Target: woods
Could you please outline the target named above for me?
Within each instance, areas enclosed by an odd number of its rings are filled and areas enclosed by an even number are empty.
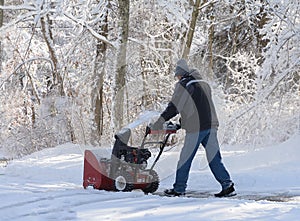
[[[187,59],[190,66],[197,68],[206,80],[212,84],[220,122],[220,141],[224,144],[238,144],[253,147],[270,143],[279,143],[300,132],[300,78],[299,74],[300,64],[300,2],[295,0],[245,0],[241,1],[231,0],[170,0],[90,0],[86,1],[68,0],[0,0],[0,6],[0,147],[7,150],[16,156],[30,153],[40,149],[68,142],[83,144],[100,145],[111,142],[114,133],[132,121],[145,110],[162,110],[170,98],[174,84],[174,66],[178,59],[183,57]]]

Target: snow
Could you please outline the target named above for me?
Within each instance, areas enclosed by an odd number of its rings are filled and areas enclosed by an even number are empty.
[[[223,147],[222,151],[225,164],[230,172],[236,185],[237,192],[240,197],[219,199],[214,197],[204,198],[187,198],[181,197],[171,198],[154,195],[146,195],[137,190],[129,193],[100,191],[91,188],[83,189],[82,185],[83,163],[83,150],[92,148],[71,144],[67,144],[43,150],[17,160],[13,160],[6,167],[0,167],[0,214],[1,220],[75,220],[141,220],[145,221],[160,220],[188,221],[201,220],[290,220],[288,221],[299,220],[300,214],[300,169],[299,165],[300,155],[299,145],[300,141],[300,136],[298,135],[279,145],[245,151],[232,147]],[[194,161],[187,189],[193,190],[219,192],[219,186],[213,178],[205,163],[203,150],[201,148]],[[162,180],[159,191],[171,187],[174,179],[173,173],[175,168],[178,155],[175,149],[164,153],[156,168]],[[254,195],[265,196],[279,194],[293,196],[284,202],[276,201],[247,199],[246,195]],[[103,151],[110,152],[109,147]]]
[[[148,123],[152,121],[154,117],[158,118],[160,114],[159,112],[155,111],[145,111],[141,114],[140,114],[136,120],[126,126],[126,128],[132,129],[137,127],[142,124],[148,122]]]

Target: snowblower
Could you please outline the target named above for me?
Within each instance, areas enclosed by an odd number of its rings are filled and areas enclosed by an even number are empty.
[[[110,158],[105,158],[97,155],[95,151],[89,150],[85,150],[84,159],[83,186],[85,188],[91,186],[95,189],[111,191],[118,191],[129,192],[135,189],[141,189],[145,194],[155,192],[159,186],[159,177],[154,168],[160,157],[164,149],[171,134],[174,134],[180,127],[180,125],[167,122],[162,130],[153,130],[147,125],[145,134],[141,144],[139,147],[132,147],[127,145],[132,131],[128,128],[123,129],[115,135],[115,141]],[[154,160],[152,165],[148,168],[148,160],[152,155],[149,149],[145,148],[149,145],[157,145],[159,148],[159,152]],[[156,134],[163,134],[163,137],[161,141],[148,141],[149,134],[150,136]]]

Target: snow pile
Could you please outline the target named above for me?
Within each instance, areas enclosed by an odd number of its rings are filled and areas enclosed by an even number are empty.
[[[284,220],[295,221],[300,219],[300,170],[299,166],[300,156],[299,144],[300,136],[296,136],[283,144],[246,152],[230,147],[223,148],[223,154],[224,162],[228,168],[236,185],[239,197],[226,199],[208,198],[173,198],[145,195],[140,191],[134,191],[129,193],[100,191],[89,188],[85,191],[82,187],[83,159],[84,148],[90,148],[72,144],[67,144],[53,148],[43,150],[21,159],[12,161],[5,167],[0,168],[1,179],[0,186],[0,214],[1,220],[104,220],[183,220],[187,221],[202,220]],[[205,163],[203,150],[200,149],[194,161],[187,189],[194,190],[218,192],[220,187],[213,178]],[[156,168],[162,180],[159,191],[171,187],[174,179],[174,172],[178,155],[177,151],[173,150],[164,153]],[[291,196],[284,202],[265,200],[258,201],[247,199],[248,195],[262,196],[279,194],[283,196]],[[110,147],[103,151],[110,152]]]

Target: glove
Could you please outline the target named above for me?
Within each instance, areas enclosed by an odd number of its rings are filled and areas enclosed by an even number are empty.
[[[151,130],[159,130],[163,129],[163,125],[165,121],[163,117],[159,117],[157,121],[151,125],[150,126]]]

